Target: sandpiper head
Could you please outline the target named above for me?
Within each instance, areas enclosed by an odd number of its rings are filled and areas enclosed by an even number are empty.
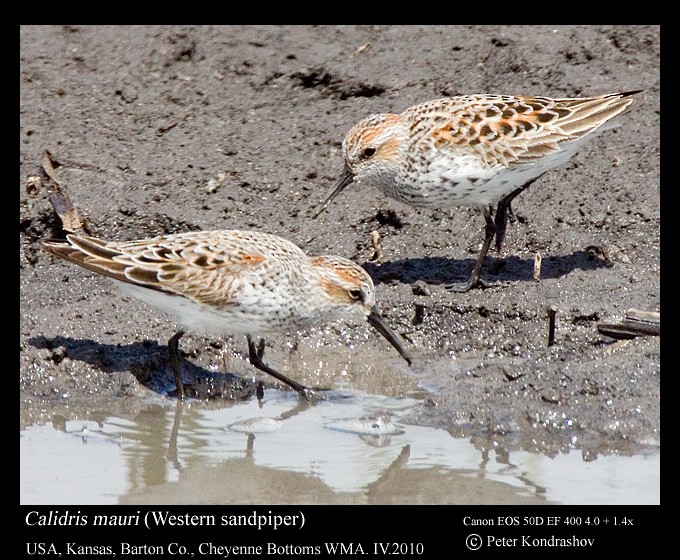
[[[311,259],[313,265],[317,274],[319,284],[330,305],[336,305],[341,308],[348,310],[348,314],[356,316],[358,314],[368,315],[376,302],[374,285],[371,278],[364,269],[348,259],[336,256],[318,256]]]
[[[364,269],[351,261],[338,256],[322,256],[312,258],[311,261],[318,275],[318,282],[327,301],[325,306],[329,313],[341,318],[355,319],[362,316],[382,335],[388,340],[406,361],[410,365],[412,360],[404,347],[402,339],[391,329],[376,308],[375,288],[372,279]]]
[[[403,143],[400,136],[402,117],[396,114],[376,114],[359,121],[349,132],[343,141],[342,148],[344,163],[343,172],[336,182],[327,198],[315,209],[314,218],[321,214],[338,194],[353,181],[363,182],[374,185],[389,184],[397,170],[400,147]]]

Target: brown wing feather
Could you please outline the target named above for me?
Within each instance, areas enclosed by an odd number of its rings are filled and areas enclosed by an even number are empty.
[[[47,240],[42,243],[43,249],[49,253],[74,264],[100,274],[105,275],[120,281],[134,283],[125,276],[125,265],[111,260],[117,253],[106,249],[105,242],[88,236],[70,235],[66,237],[70,243],[54,240]],[[78,241],[82,241],[82,246],[71,242],[70,238],[74,238]]]
[[[261,255],[215,246],[190,234],[164,237],[128,242],[108,242],[88,236],[69,234],[66,242],[46,241],[42,247],[49,253],[82,267],[120,281],[180,295],[205,303],[226,305],[230,302],[235,286],[243,272],[264,262],[266,258]]]
[[[440,149],[451,146],[470,151],[478,155],[489,165],[500,164],[507,166],[516,163],[527,163],[534,159],[560,150],[560,144],[577,139],[593,131],[619,115],[631,106],[640,92],[634,91],[580,99],[552,99],[541,97],[503,96],[465,96],[434,101],[416,111],[406,111],[405,116],[423,121],[418,124],[414,123],[412,131],[418,142],[424,140],[426,131],[435,147]],[[417,127],[423,127],[423,136],[417,133]]]

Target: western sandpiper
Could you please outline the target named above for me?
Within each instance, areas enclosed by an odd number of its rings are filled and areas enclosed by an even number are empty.
[[[337,320],[366,320],[386,338],[410,365],[411,359],[399,337],[387,324],[377,310],[374,284],[365,270],[349,260],[335,256],[308,257],[298,246],[283,238],[265,233],[231,230],[183,233],[125,242],[104,241],[90,236],[71,234],[63,241],[47,240],[42,247],[50,253],[77,265],[114,279],[125,292],[176,318],[185,329],[206,334],[246,334],[250,360],[253,365],[293,388],[304,398],[311,399],[315,392],[263,363],[265,338],[256,346],[253,337],[290,331]],[[185,393],[180,374],[178,342],[184,331],[180,330],[169,341],[168,345],[178,396],[184,399]]]
[[[480,278],[482,265],[495,235],[497,251],[501,248],[513,199],[546,171],[568,160],[583,143],[595,134],[612,127],[612,120],[631,106],[639,95],[640,90],[585,98],[566,98],[558,99],[502,95],[470,95],[433,100],[412,107],[399,114],[377,114],[361,120],[349,131],[343,142],[344,171],[325,200],[315,211],[316,218],[340,192],[353,181],[366,185],[379,187],[389,197],[419,208],[439,209],[458,206],[482,207],[486,224],[484,241],[468,282],[446,286],[453,290],[463,292],[478,286],[488,286]],[[494,218],[493,205],[497,205]]]

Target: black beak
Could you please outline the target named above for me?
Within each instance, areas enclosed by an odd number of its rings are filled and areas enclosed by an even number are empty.
[[[314,212],[313,217],[315,219],[323,212],[337,195],[347,186],[353,181],[353,175],[348,166],[345,166],[342,174],[337,181],[329,195],[322,204],[319,205]]]
[[[389,327],[382,316],[378,312],[374,306],[367,318],[369,323],[386,338],[405,360],[410,367],[412,361],[409,355],[403,346],[401,338]]]

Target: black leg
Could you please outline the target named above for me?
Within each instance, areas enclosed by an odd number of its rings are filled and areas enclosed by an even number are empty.
[[[489,208],[484,208],[483,212],[485,220],[485,239],[470,277],[468,283],[455,283],[446,286],[446,289],[457,292],[466,292],[477,287],[489,287],[492,285],[485,282],[480,278],[482,266],[496,232],[496,226],[491,216],[491,212]]]
[[[540,175],[532,179],[503,198],[498,204],[495,217],[496,235],[496,250],[500,252],[506,233],[508,218],[514,223],[514,214],[512,210],[511,204],[514,199],[540,177]]]
[[[532,179],[506,196],[498,203],[494,218],[492,218],[491,208],[484,208],[485,228],[485,236],[483,245],[468,282],[466,283],[456,283],[445,286],[449,290],[459,292],[466,292],[477,287],[491,287],[494,285],[481,280],[481,270],[492,241],[496,237],[496,249],[500,252],[506,233],[508,218],[511,218],[514,222],[514,216],[511,205],[514,199],[541,176]]]
[[[261,339],[257,348],[250,337],[251,336],[247,336],[249,354],[249,358],[254,367],[274,377],[283,383],[288,385],[297,391],[299,395],[310,402],[316,395],[314,391],[280,373],[265,364],[262,359],[264,354],[265,340]]]
[[[178,396],[181,400],[185,400],[185,394],[184,387],[181,380],[180,373],[180,361],[178,349],[178,343],[180,338],[185,334],[184,331],[179,331],[169,339],[168,345],[171,364],[174,374],[177,392]]]
[[[495,214],[496,240],[495,244],[497,252],[500,252],[506,233],[509,218],[514,223],[515,219],[511,204],[515,197],[524,190],[520,188],[501,200],[498,204],[497,209]]]

